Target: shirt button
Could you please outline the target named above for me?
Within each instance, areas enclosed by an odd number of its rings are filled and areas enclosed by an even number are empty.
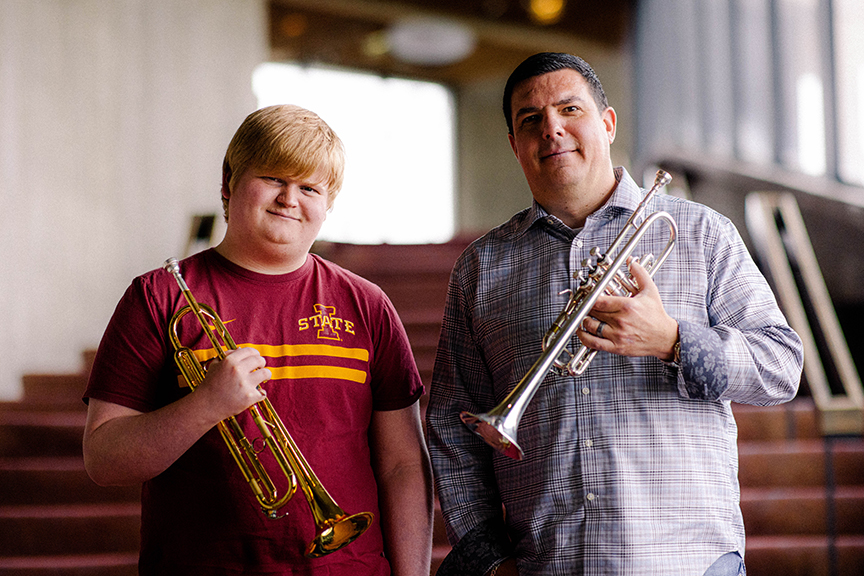
[[[593,441],[589,439],[587,440],[585,440],[584,445],[589,448],[593,446]]]
[[[587,395],[590,394],[590,389],[587,387],[583,387],[581,391],[583,395]]]
[[[576,242],[576,246],[580,248],[583,246],[583,243],[581,239],[577,239]]]
[[[593,501],[596,499],[596,495],[593,493],[588,493],[586,497],[588,501]]]

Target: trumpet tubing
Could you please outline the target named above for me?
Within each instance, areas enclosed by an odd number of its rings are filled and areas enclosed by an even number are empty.
[[[277,511],[289,502],[299,486],[310,507],[316,527],[316,534],[305,550],[306,556],[315,558],[334,552],[351,543],[368,529],[375,517],[371,512],[363,512],[349,516],[340,508],[322,485],[288,432],[269,399],[265,398],[247,410],[260,433],[266,447],[270,450],[288,484],[287,489],[280,495],[272,478],[258,458],[259,451],[248,439],[234,415],[218,423],[217,427],[233,458],[251,489],[263,512],[271,519],[281,518]],[[217,313],[209,306],[197,302],[182,277],[177,260],[170,257],[163,266],[174,276],[188,304],[175,313],[169,323],[169,337],[175,350],[174,359],[193,392],[203,381],[207,372],[190,349],[179,341],[178,326],[181,319],[190,312],[195,315],[221,361],[225,358],[224,349],[234,350],[238,348]]]
[[[651,214],[638,226],[634,223],[655,193],[671,181],[671,176],[661,169],[656,175],[655,182],[605,253],[596,247],[591,249],[590,257],[581,264],[589,268],[587,275],[580,270],[573,278],[580,282],[575,290],[569,289],[561,293],[569,293],[568,301],[542,340],[542,354],[502,402],[487,413],[475,414],[463,410],[459,415],[465,425],[501,453],[515,460],[522,460],[524,452],[517,442],[517,429],[525,410],[549,371],[556,370],[559,374],[575,376],[582,374],[598,352],[582,345],[574,354],[567,350],[568,343],[601,295],[633,296],[639,289],[637,283],[624,268],[644,235],[657,221],[664,221],[669,229],[669,238],[660,256],[656,260],[652,253],[638,258],[651,277],[667,259],[676,242],[677,224],[668,213],[660,211]],[[617,252],[625,238],[627,243]],[[632,228],[632,236],[626,238]]]

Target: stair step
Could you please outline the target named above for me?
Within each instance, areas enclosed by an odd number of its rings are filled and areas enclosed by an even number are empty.
[[[447,243],[426,245],[353,245],[337,243],[317,243],[313,251],[379,285],[387,294],[401,315],[431,309],[443,312],[450,272],[455,261],[469,243],[469,239],[458,239]]]
[[[365,277],[371,275],[387,273],[409,277],[413,275],[437,272],[448,276],[457,258],[474,238],[459,238],[445,243],[416,245],[398,244],[365,245],[323,242],[316,243],[313,249],[316,253]]]
[[[86,412],[72,411],[44,412],[38,411],[0,412],[0,453],[7,457],[58,456],[82,456],[82,446],[83,430],[86,420]]]
[[[737,424],[739,442],[753,440],[766,441],[770,440],[815,439],[821,438],[815,406],[811,398],[800,398],[781,405],[768,407],[733,404],[732,408]]]
[[[27,405],[64,406],[72,405],[83,409],[84,405],[81,399],[87,385],[88,377],[85,373],[74,373],[70,374],[27,374],[22,377],[23,397],[22,402]]]
[[[864,536],[841,536],[836,539],[837,572],[832,575],[829,571],[829,539],[823,536],[747,536],[745,559],[748,576],[861,576],[864,572]],[[434,545],[432,554],[431,576],[435,576],[437,569],[450,550],[449,546]]]
[[[443,309],[440,314],[436,310],[434,316],[430,313],[425,313],[421,316],[408,313],[399,312],[402,321],[404,325],[412,347],[418,347],[437,349],[443,314]]]
[[[423,372],[424,371],[428,372],[431,380],[431,374],[434,366],[435,356],[435,351],[429,350],[415,349],[413,354],[419,371]]]
[[[745,558],[748,576],[861,576],[864,572],[864,536],[840,536],[835,539],[833,552],[827,537],[823,536],[747,536]],[[832,555],[836,557],[837,572],[831,573]]]
[[[0,572],[5,576],[137,576],[138,551],[133,552],[97,554],[80,554],[49,556],[28,556],[0,557]]]
[[[82,457],[52,457],[0,458],[0,505],[20,505],[119,502],[138,502],[140,498],[140,485],[116,487],[101,487],[94,483],[85,472]]]
[[[739,481],[742,487],[792,486],[811,487],[824,485],[826,480],[826,440],[815,439],[811,440],[752,442],[739,442]],[[836,485],[864,485],[864,442],[861,438],[833,439],[831,445],[834,481]]]
[[[742,489],[741,498],[741,507],[747,534],[753,536],[778,534],[791,535],[823,535],[827,533],[828,499],[825,488],[818,487],[794,488]],[[864,535],[864,485],[860,486],[840,486],[836,488],[833,497],[834,526],[836,534]]]
[[[95,553],[111,553],[137,551],[140,543],[140,505],[136,503],[115,503],[111,504],[82,504],[19,506],[0,506],[0,534],[8,535],[0,540],[0,557],[55,555],[73,555],[84,550]],[[14,534],[14,539],[8,536]]]
[[[97,352],[97,348],[86,349],[82,354],[83,364],[83,368],[82,372],[85,376],[89,377],[90,372]]]

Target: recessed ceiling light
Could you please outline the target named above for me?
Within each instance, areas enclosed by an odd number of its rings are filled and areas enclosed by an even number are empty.
[[[447,19],[427,17],[417,17],[397,21],[387,30],[387,37],[392,55],[401,61],[413,64],[433,66],[441,66],[455,63],[464,59],[474,51],[476,44],[476,38],[472,29],[466,25]]]

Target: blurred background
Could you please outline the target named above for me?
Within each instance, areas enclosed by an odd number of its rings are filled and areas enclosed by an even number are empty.
[[[230,138],[244,117],[261,106],[287,101],[318,112],[346,142],[347,180],[314,250],[377,282],[389,293],[405,323],[424,382],[429,383],[450,266],[465,244],[530,204],[531,195],[508,143],[500,99],[507,76],[525,57],[542,50],[579,54],[595,68],[619,117],[612,160],[647,185],[661,166],[675,177],[667,192],[701,201],[731,218],[771,282],[786,315],[805,340],[805,375],[798,401],[771,409],[735,405],[749,574],[856,575],[864,574],[864,403],[859,375],[864,346],[864,2],[849,0],[0,0],[0,373],[0,571],[11,576],[136,574],[139,487],[98,489],[88,480],[80,460],[84,407],[80,400],[93,352],[120,297],[134,276],[219,241],[224,228],[220,200],[221,163]],[[437,513],[433,572],[449,548]]]
[[[0,400],[18,397],[22,373],[77,368],[81,350],[96,346],[113,308],[131,278],[184,251],[195,214],[218,214],[221,158],[235,128],[254,108],[279,101],[295,102],[317,111],[345,138],[348,149],[348,180],[322,236],[338,242],[424,243],[479,235],[530,203],[530,194],[507,142],[500,101],[506,75],[525,57],[537,51],[568,51],[584,57],[596,69],[620,118],[613,160],[638,177],[658,164],[677,172],[674,186],[732,217],[744,234],[743,193],[773,184],[806,193],[803,208],[827,282],[836,304],[860,316],[864,279],[859,253],[864,175],[864,7],[855,0],[195,0],[0,0],[0,335]],[[221,217],[215,221],[214,242],[220,235]]]

